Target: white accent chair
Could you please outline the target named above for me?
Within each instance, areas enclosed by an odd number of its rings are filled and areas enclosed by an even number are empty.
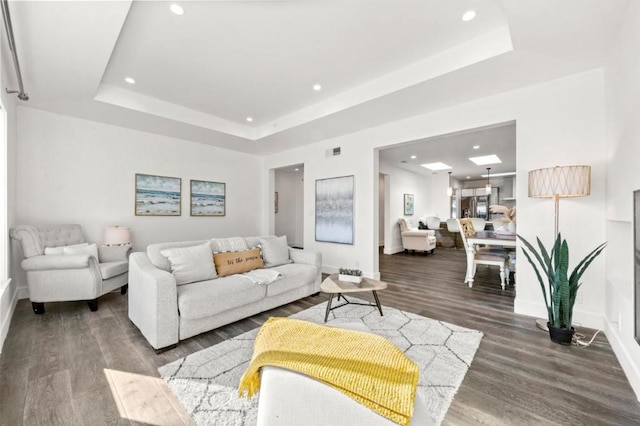
[[[20,264],[26,273],[29,296],[35,314],[44,314],[44,302],[87,300],[91,311],[98,310],[98,297],[120,288],[123,295],[127,293],[128,273],[128,263],[127,256],[130,246],[102,247],[98,246],[99,260],[89,254],[45,254],[45,248],[53,248],[85,243],[85,238],[79,225],[59,225],[41,226],[21,225],[10,230],[10,238],[20,242],[24,259]]]
[[[469,288],[472,288],[477,266],[477,265],[498,266],[502,291],[509,282],[509,256],[507,252],[503,250],[497,250],[489,248],[479,248],[469,243],[465,234],[465,227],[461,224],[460,220],[456,219],[467,257],[467,270],[464,283],[468,284]]]
[[[416,250],[434,253],[436,246],[436,238],[434,230],[420,230],[416,228],[410,228],[407,222],[403,217],[397,220],[400,227],[402,242],[404,250]]]

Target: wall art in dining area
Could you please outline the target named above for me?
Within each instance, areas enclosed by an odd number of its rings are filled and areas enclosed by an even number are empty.
[[[404,194],[404,215],[413,215],[414,213],[414,195],[412,194]]]
[[[226,183],[195,180],[191,180],[191,199],[190,206],[191,216],[225,216],[226,212]]]
[[[135,174],[135,215],[140,216],[181,216],[181,178],[141,174]]]
[[[345,244],[354,244],[354,175],[348,176],[316,180],[315,225],[315,240],[321,242],[329,242]]]

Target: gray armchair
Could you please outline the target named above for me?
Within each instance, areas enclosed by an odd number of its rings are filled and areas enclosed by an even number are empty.
[[[87,300],[91,311],[98,310],[98,297],[119,288],[122,294],[126,294],[128,281],[128,246],[106,247],[98,247],[98,258],[86,253],[74,254],[45,254],[45,247],[49,252],[56,248],[85,243],[85,238],[79,225],[61,225],[41,226],[21,225],[10,230],[10,237],[20,242],[24,259],[21,264],[26,273],[29,295],[35,315],[45,313],[44,302]]]

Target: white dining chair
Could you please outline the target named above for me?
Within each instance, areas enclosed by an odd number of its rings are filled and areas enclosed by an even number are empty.
[[[467,268],[464,283],[468,284],[469,288],[473,288],[473,283],[476,271],[478,265],[496,266],[499,267],[500,283],[502,290],[504,290],[508,281],[509,273],[508,254],[504,252],[493,251],[489,249],[480,249],[469,243],[460,220],[456,219],[459,230],[467,257]]]

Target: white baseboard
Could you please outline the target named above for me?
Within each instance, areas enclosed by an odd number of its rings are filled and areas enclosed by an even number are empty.
[[[404,250],[404,248],[402,246],[390,247],[385,246],[383,253],[386,254],[391,255],[405,251]]]
[[[2,351],[3,345],[6,338],[9,330],[12,317],[15,311],[16,306],[18,299],[18,291],[15,291],[11,298],[10,305],[9,309],[1,320],[0,325],[0,354]],[[3,293],[10,291],[11,285],[10,287],[11,278],[9,281],[4,287]],[[0,294],[1,299],[5,294]]]
[[[604,329],[605,318],[600,314],[579,309],[577,305],[574,309],[573,320],[574,325],[578,324],[585,327],[596,329]],[[514,313],[530,316],[537,318],[547,318],[547,313],[546,308],[543,303],[538,303],[520,300],[516,297],[514,304]]]
[[[621,365],[630,384],[636,395],[636,397],[640,402],[640,360],[630,354],[625,345],[617,325],[617,324],[605,320],[605,333],[617,358]]]
[[[26,287],[20,287],[18,288],[16,293],[17,295],[17,299],[20,300],[25,299],[29,299],[29,294],[28,287],[24,286]]]

